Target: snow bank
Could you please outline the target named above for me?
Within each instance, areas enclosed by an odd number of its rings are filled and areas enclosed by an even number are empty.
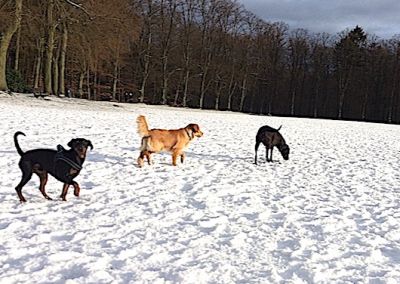
[[[0,149],[0,283],[108,283],[112,282],[167,283],[321,283],[344,282],[400,283],[400,178],[398,167],[400,160],[400,126],[352,122],[258,116],[226,112],[205,111],[141,105],[130,105],[69,99],[36,99],[20,95],[10,97],[2,94],[0,98],[0,135],[2,142]],[[19,138],[22,150],[41,147],[54,148],[58,144],[65,145],[71,138],[82,137],[92,140],[94,146],[77,180],[82,188],[80,198],[75,198],[70,190],[67,203],[57,199],[63,186],[50,177],[46,192],[57,201],[45,201],[38,189],[38,178],[34,177],[23,190],[28,203],[20,205],[14,188],[20,179],[17,154],[12,138],[15,131],[23,131],[28,136]],[[140,114],[146,115],[152,128],[180,128],[192,122],[199,124],[205,135],[189,146],[186,163],[173,168],[169,154],[154,155],[155,165],[139,168],[135,166],[140,142],[136,132],[135,118]],[[266,124],[275,127],[283,125],[281,132],[292,149],[290,161],[283,161],[278,151],[274,150],[275,163],[264,164],[264,149],[259,150],[260,166],[253,165],[255,134],[259,127]]]

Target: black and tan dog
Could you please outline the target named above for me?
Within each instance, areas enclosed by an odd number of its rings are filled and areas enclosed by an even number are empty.
[[[39,188],[44,197],[49,200],[53,200],[45,193],[45,188],[48,178],[48,173],[64,184],[61,195],[62,200],[66,201],[66,196],[70,185],[74,186],[74,195],[79,197],[80,189],[78,183],[73,180],[80,172],[81,169],[86,157],[87,148],[93,149],[92,141],[81,138],[72,139],[67,145],[72,149],[66,151],[62,146],[58,145],[57,150],[47,149],[36,149],[25,152],[22,151],[19,145],[17,138],[20,135],[26,135],[21,132],[16,132],[14,135],[15,146],[21,158],[19,162],[19,166],[22,172],[22,179],[15,189],[21,202],[26,202],[26,200],[22,194],[22,188],[31,178],[33,173],[37,174],[40,179],[40,186]]]

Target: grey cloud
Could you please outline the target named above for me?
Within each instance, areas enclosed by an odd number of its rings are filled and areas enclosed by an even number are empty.
[[[324,0],[239,0],[248,10],[268,21],[281,21],[287,23],[292,28],[305,28],[313,32],[326,32],[335,34],[347,28],[352,28],[357,25],[363,27],[366,32],[370,34],[374,34],[382,38],[389,38],[396,34],[400,34],[400,22],[399,18],[400,6],[400,0]]]

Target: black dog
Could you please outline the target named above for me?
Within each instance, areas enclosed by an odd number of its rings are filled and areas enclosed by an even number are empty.
[[[21,158],[19,162],[19,166],[22,172],[22,179],[15,189],[21,202],[26,202],[26,200],[22,194],[22,188],[31,178],[33,173],[37,174],[40,179],[40,186],[39,188],[44,197],[49,200],[53,200],[45,193],[45,186],[48,181],[48,173],[64,184],[61,196],[62,200],[66,201],[67,192],[70,185],[74,185],[74,195],[79,197],[80,189],[78,183],[73,180],[80,172],[81,169],[86,157],[87,148],[94,149],[91,141],[81,138],[73,139],[67,144],[71,149],[66,151],[62,146],[58,145],[57,150],[45,149],[36,149],[25,152],[22,151],[17,140],[18,135],[26,135],[21,132],[16,132],[14,135],[14,140],[17,151],[20,154]]]
[[[276,146],[285,160],[289,160],[289,154],[290,150],[283,137],[278,131],[282,128],[275,129],[271,127],[267,126],[262,126],[258,131],[256,136],[255,153],[255,163],[257,166],[257,153],[260,143],[263,143],[266,148],[266,158],[267,162],[272,162],[272,155],[273,147]],[[269,158],[268,155],[269,150],[271,150],[270,153],[271,153]]]

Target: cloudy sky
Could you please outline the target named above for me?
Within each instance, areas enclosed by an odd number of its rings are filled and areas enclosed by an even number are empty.
[[[327,32],[331,34],[335,34],[347,28],[352,28],[359,24],[367,33],[376,35],[382,38],[390,38],[396,34],[400,34],[400,0],[237,0],[241,3],[249,10],[265,20],[274,22],[281,21],[289,24],[290,28],[305,28],[314,32]]]

